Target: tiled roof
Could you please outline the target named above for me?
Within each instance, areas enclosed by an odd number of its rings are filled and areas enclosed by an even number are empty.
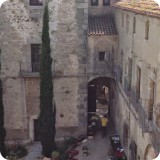
[[[118,2],[113,6],[119,8],[133,12],[139,13],[140,14],[147,15],[153,17],[160,18],[160,8],[158,4],[154,1],[153,0],[149,0],[143,1],[145,0],[138,1],[122,0]]]
[[[89,26],[88,29],[88,33],[89,37],[91,35],[115,35],[117,34],[115,25],[113,17],[111,15],[108,15],[104,16],[95,16],[89,17],[88,26]]]

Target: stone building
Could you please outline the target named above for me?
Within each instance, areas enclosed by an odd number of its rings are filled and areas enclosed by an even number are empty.
[[[53,93],[57,111],[56,119],[57,137],[66,135],[86,133],[87,127],[87,123],[88,111],[95,110],[97,96],[104,85],[109,88],[109,102],[110,116],[114,123],[117,132],[120,136],[127,154],[128,158],[133,160],[140,159],[151,160],[160,150],[160,85],[160,48],[158,44],[160,37],[160,14],[155,3],[150,1],[136,2],[116,2],[116,0],[50,0],[48,3],[50,16],[49,29],[50,37],[51,55],[53,59],[52,67],[53,81]],[[3,93],[5,112],[5,127],[7,132],[6,141],[8,142],[21,141],[26,142],[38,140],[37,120],[39,113],[39,62],[41,46],[42,19],[43,9],[47,1],[43,0],[11,0],[4,3],[0,10],[0,40],[1,78],[3,82]],[[145,7],[150,9],[146,11]]]

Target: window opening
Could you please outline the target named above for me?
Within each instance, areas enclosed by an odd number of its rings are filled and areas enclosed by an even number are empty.
[[[41,48],[41,44],[31,44],[31,56],[32,68],[32,72],[39,72],[40,68],[40,58]]]
[[[99,52],[99,61],[104,61],[105,59],[105,52]]]

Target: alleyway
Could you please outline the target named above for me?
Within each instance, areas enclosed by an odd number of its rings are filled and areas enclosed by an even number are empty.
[[[99,133],[93,138],[95,139],[88,139],[87,142],[78,147],[79,151],[80,151],[80,153],[76,158],[79,160],[107,160],[109,158],[108,153],[108,149],[112,148],[111,147],[109,137],[115,133],[113,129],[109,126],[107,126],[111,128],[111,130],[108,129],[107,132],[107,136],[104,138],[101,137],[101,133]],[[83,146],[87,146],[89,151],[89,155],[86,157],[81,154],[82,145]]]
[[[88,140],[84,143],[83,143],[78,147],[75,149],[79,150],[79,155],[74,158],[77,158],[79,160],[107,160],[108,156],[108,149],[111,148],[110,143],[109,137],[115,133],[113,129],[113,127],[111,127],[111,124],[109,124],[107,132],[107,136],[104,138],[101,137],[101,132],[97,133],[93,139],[86,139]],[[41,147],[40,143],[35,143],[35,144],[29,147],[28,154],[24,159],[25,160],[38,160],[42,159],[41,152]],[[87,146],[89,151],[89,155],[87,157],[82,155],[81,152],[83,146]]]

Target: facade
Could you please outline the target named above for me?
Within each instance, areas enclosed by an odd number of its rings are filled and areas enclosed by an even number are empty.
[[[126,150],[130,159],[146,159],[144,160],[154,159],[156,152],[159,153],[160,136],[159,123],[159,119],[160,99],[158,98],[160,93],[159,72],[160,74],[159,55],[159,51],[160,49],[158,43],[160,36],[159,27],[160,21],[158,17],[150,11],[149,15],[143,11],[138,8],[134,11],[130,6],[126,7],[123,6],[123,3],[117,3],[115,7],[115,17],[116,25],[119,37],[118,51],[117,54],[119,58],[117,58],[119,62],[116,63],[121,70],[122,76],[118,76],[119,82],[117,80],[118,91],[115,105],[118,110],[116,108],[114,114],[116,118],[115,120],[115,124],[121,134]],[[154,2],[145,2],[151,9],[152,5],[156,6]]]
[[[140,159],[150,160],[159,152],[160,144],[160,67],[160,48],[158,44],[160,37],[159,24],[160,26],[160,20],[157,13],[150,14],[130,8],[131,7],[112,0],[50,0],[48,2],[50,17],[50,37],[51,55],[53,59],[52,69],[53,77],[53,89],[54,101],[57,109],[56,122],[57,134],[57,138],[66,135],[79,134],[86,133],[87,127],[88,98],[90,94],[89,88],[91,85],[106,86],[109,88],[109,102],[111,113],[111,117],[113,121],[117,132],[120,136],[127,154],[128,158],[133,160]],[[39,113],[39,85],[40,81],[39,72],[39,62],[41,46],[42,18],[44,5],[48,1],[32,0],[28,0],[22,1],[18,0],[10,1],[3,3],[0,12],[0,31],[1,69],[1,78],[3,82],[3,93],[5,113],[5,126],[7,133],[6,142],[21,141],[26,142],[38,140],[37,121]],[[97,100],[92,98],[93,102]]]

